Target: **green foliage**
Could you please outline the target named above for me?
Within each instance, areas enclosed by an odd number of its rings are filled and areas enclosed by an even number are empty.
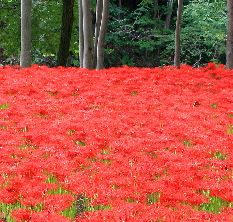
[[[229,124],[227,128],[227,135],[233,135],[233,125]]]
[[[191,140],[187,140],[183,141],[184,146],[189,148],[190,147],[194,146],[193,145]]]
[[[62,1],[48,0],[43,1],[41,0],[34,0],[32,7],[32,52],[33,62],[40,64],[42,63],[55,65],[55,59],[58,49],[60,38],[60,30],[62,15]],[[10,1],[3,1],[0,16],[0,26],[2,30],[0,37],[0,48],[4,48],[4,54],[9,58],[6,62],[10,64],[13,57],[18,61],[20,52],[20,1],[16,0],[12,0]],[[74,25],[72,38],[71,43],[71,50],[77,54],[78,44],[77,30]],[[75,13],[74,21],[77,21],[77,13]],[[77,1],[74,7],[77,8]]]
[[[227,156],[219,151],[218,151],[214,153],[213,156],[213,157],[217,159],[224,160],[228,157]]]
[[[194,64],[197,66],[205,64],[210,61],[221,63],[225,63],[225,51],[226,29],[226,0],[213,0],[215,1],[207,0],[197,0],[193,1],[185,7],[183,17],[182,44],[182,62],[190,64]]]
[[[6,109],[9,108],[9,104],[7,103],[2,104],[0,106],[0,110]]]
[[[142,0],[138,2],[135,9],[135,3],[129,3],[122,1],[123,7],[118,7],[118,1],[110,1],[110,17],[106,39],[105,56],[105,66],[119,66],[123,65],[136,66],[157,66],[169,64],[173,64],[174,54],[174,35],[177,3],[175,0],[170,29],[165,29],[164,24],[168,8],[167,7],[166,1],[158,1],[158,8],[155,4],[155,0]],[[204,65],[210,61],[221,63],[225,63],[226,19],[226,0],[184,0],[184,5],[181,42],[181,62],[197,66]],[[60,39],[60,33],[62,5],[62,1],[48,0],[33,0],[32,23],[32,55],[34,63],[51,65],[55,65],[56,57]],[[1,31],[0,40],[0,49],[4,48],[5,63],[13,63],[18,62],[20,50],[20,1],[16,0],[5,1],[1,1],[0,26]],[[74,12],[74,23],[71,44],[71,50],[73,54],[71,65],[79,66],[78,55],[79,51],[78,46],[78,24],[77,1],[75,1]],[[92,10],[94,14],[96,1],[92,0]],[[0,54],[0,64],[2,59]]]
[[[74,220],[77,215],[77,207],[75,202],[73,202],[71,206],[68,208],[62,211],[61,214],[62,215],[73,220]]]
[[[1,35],[0,36],[0,48],[4,48],[5,53],[8,57],[8,58],[19,54],[20,50],[20,1],[13,0],[11,1],[4,1],[4,3],[1,3],[0,24]]]
[[[153,192],[155,193],[148,194],[147,197],[147,204],[150,205],[156,203],[158,203],[160,199],[161,193],[159,192]]]
[[[204,65],[210,61],[218,63],[225,63],[225,52],[226,30],[226,0],[206,0],[193,0],[195,1],[190,1],[190,3],[184,6],[182,27],[181,32],[181,59],[182,63],[188,64],[196,66]],[[160,58],[161,64],[173,64],[174,44],[174,31],[166,39],[165,47],[161,53]]]
[[[201,204],[200,208],[199,209],[203,211],[214,213],[220,213],[222,209],[223,208],[229,205],[228,204],[228,203],[220,198],[218,197],[209,197],[209,201],[210,202]]]
[[[153,2],[148,0],[149,1],[142,1],[134,11],[130,11],[126,8],[120,8],[113,4],[110,5],[110,20],[108,28],[109,30],[106,40],[107,44],[106,54],[107,56],[107,66],[118,65],[151,66],[159,65],[157,55],[164,38],[165,32],[163,29],[163,21],[157,18],[153,18]]]
[[[74,143],[77,145],[82,146],[86,146],[86,143],[84,141],[80,140],[74,140]]]
[[[55,55],[59,44],[60,30],[62,7],[61,1],[40,1],[36,0],[38,1],[34,1],[33,7],[32,18],[32,27],[38,27],[36,28],[32,28],[32,42],[33,52],[43,54],[48,54],[46,53],[50,52],[50,54]]]

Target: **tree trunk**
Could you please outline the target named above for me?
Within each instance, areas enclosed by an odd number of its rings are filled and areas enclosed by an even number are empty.
[[[62,20],[61,33],[59,49],[57,57],[57,65],[60,66],[66,66],[67,64],[67,60],[69,56],[69,51],[71,38],[73,22],[73,12],[74,0],[63,0],[63,11]]]
[[[21,0],[21,45],[20,62],[20,66],[23,68],[32,66],[31,65],[31,15],[32,1],[30,0]]]
[[[96,66],[97,62],[97,45],[98,45],[100,29],[102,17],[103,11],[103,0],[97,0],[96,11],[96,16],[95,33],[94,50],[94,59],[93,57],[94,66]]]
[[[171,18],[173,10],[173,6],[174,0],[168,0],[167,7],[167,13],[165,23],[165,29],[169,29],[171,21]]]
[[[84,46],[83,65],[84,68],[91,69],[93,68],[93,39],[92,24],[91,5],[91,4],[90,0],[84,0],[82,1],[83,17],[83,30]]]
[[[159,5],[158,4],[158,0],[154,0],[154,13],[153,17],[156,18],[157,18],[158,14]]]
[[[83,68],[83,60],[84,48],[84,44],[83,29],[83,15],[82,4],[82,0],[78,0],[79,6],[78,4],[79,10],[79,56],[80,64],[80,68]]]
[[[107,29],[108,18],[109,10],[109,0],[103,0],[103,9],[101,23],[99,35],[97,49],[97,60],[96,69],[100,69],[104,68],[104,41]]]
[[[182,14],[183,4],[183,0],[178,0],[177,18],[176,24],[175,37],[175,51],[174,64],[178,69],[180,66],[180,38],[181,26]]]
[[[227,37],[226,54],[226,68],[231,69],[233,69],[233,2],[232,0],[228,0],[227,2],[228,18],[228,24]]]
[[[91,0],[79,0],[79,46],[80,68],[94,69],[92,68],[100,69],[104,67],[104,41],[106,33],[107,27],[109,8],[109,0],[97,0],[96,9],[95,37],[94,35],[93,37],[92,23],[91,4]]]

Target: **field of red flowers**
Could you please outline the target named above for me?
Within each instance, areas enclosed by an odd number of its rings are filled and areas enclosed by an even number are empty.
[[[32,222],[105,221],[127,222],[132,221],[144,222],[169,221],[233,221],[233,72],[226,70],[221,66],[210,64],[205,67],[197,69],[183,65],[180,70],[170,66],[159,68],[133,68],[125,67],[96,71],[74,68],[49,68],[35,65],[29,69],[20,69],[16,67],[0,67],[0,221]]]

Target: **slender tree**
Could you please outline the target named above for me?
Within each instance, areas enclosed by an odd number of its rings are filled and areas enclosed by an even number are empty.
[[[172,11],[173,13],[173,8],[174,0],[168,0],[167,5],[167,12],[166,17],[165,24],[164,28],[167,29],[169,29],[171,21]]]
[[[74,0],[63,0],[63,6],[62,21],[61,32],[59,48],[57,58],[57,65],[62,66],[66,66],[69,55],[70,42],[71,38],[73,22],[73,14]]]
[[[83,32],[84,44],[84,48],[83,53],[84,51],[83,58],[83,67],[88,69],[92,69],[93,67],[93,39],[92,22],[91,5],[91,1],[89,0],[84,0],[82,1],[83,17]]]
[[[31,16],[32,0],[21,0],[21,45],[20,62],[20,66],[23,68],[32,66],[31,65]]]
[[[121,7],[122,7],[122,0],[118,0],[118,6]]]
[[[156,18],[157,18],[158,14],[159,7],[158,2],[158,0],[154,0],[154,13],[153,17]]]
[[[104,68],[104,41],[107,29],[107,25],[109,9],[109,0],[103,0],[103,8],[102,13],[101,24],[98,38],[97,53],[97,58],[96,69],[100,69]]]
[[[227,5],[228,17],[228,21],[227,38],[226,55],[226,68],[231,69],[233,69],[233,0],[227,0]]]
[[[83,13],[82,4],[82,0],[78,0],[79,14],[79,54],[80,64],[80,68],[83,68],[83,60],[84,48],[84,44],[83,29]]]
[[[97,0],[96,9],[96,18],[95,29],[95,33],[94,50],[94,56],[93,60],[95,67],[97,63],[97,48],[99,39],[101,23],[102,19],[103,5],[103,1],[101,0]]]
[[[177,18],[176,24],[175,37],[175,51],[174,64],[178,69],[180,66],[180,40],[181,26],[182,14],[183,4],[183,0],[178,0]]]
[[[96,68],[97,69],[103,68],[104,53],[104,40],[107,28],[108,16],[109,0],[97,0],[96,9],[96,14],[95,33],[93,34],[92,20],[91,5],[91,0],[79,0],[79,47],[80,67],[90,69]]]

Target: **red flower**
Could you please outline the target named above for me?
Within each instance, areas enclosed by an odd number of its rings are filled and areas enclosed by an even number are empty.
[[[68,194],[54,194],[52,195],[47,195],[44,200],[45,208],[46,209],[51,212],[59,212],[65,209],[70,207],[74,201],[75,199],[75,198]]]
[[[217,215],[211,213],[197,211],[188,206],[196,206],[206,202],[204,191],[229,202],[233,200],[231,183],[233,154],[232,149],[232,127],[233,123],[232,108],[233,97],[232,88],[233,72],[211,63],[205,67],[196,69],[185,65],[178,69],[172,66],[151,69],[131,67],[113,68],[99,71],[60,67],[54,68],[35,65],[27,69],[20,69],[16,67],[9,67],[0,68],[0,173],[0,202],[11,204],[18,202],[26,206],[44,205],[43,212],[32,212],[25,210],[15,210],[14,214],[19,220],[42,221],[68,221],[70,220],[60,215],[61,211],[70,207],[76,196],[83,195],[88,199],[86,204],[97,210],[90,212],[84,212],[76,221],[148,221],[152,219],[166,221],[189,221],[220,220],[229,221],[230,208],[226,207]],[[68,194],[51,194],[57,187],[62,187]]]
[[[16,220],[17,222],[21,222],[30,221],[31,217],[31,214],[32,212],[28,210],[24,209],[15,209],[17,210],[13,210],[11,215],[15,221]]]
[[[32,213],[31,217],[30,222],[42,222],[46,221],[51,222],[71,222],[71,220],[63,216],[52,212],[46,211],[40,211],[42,212],[38,212]]]

